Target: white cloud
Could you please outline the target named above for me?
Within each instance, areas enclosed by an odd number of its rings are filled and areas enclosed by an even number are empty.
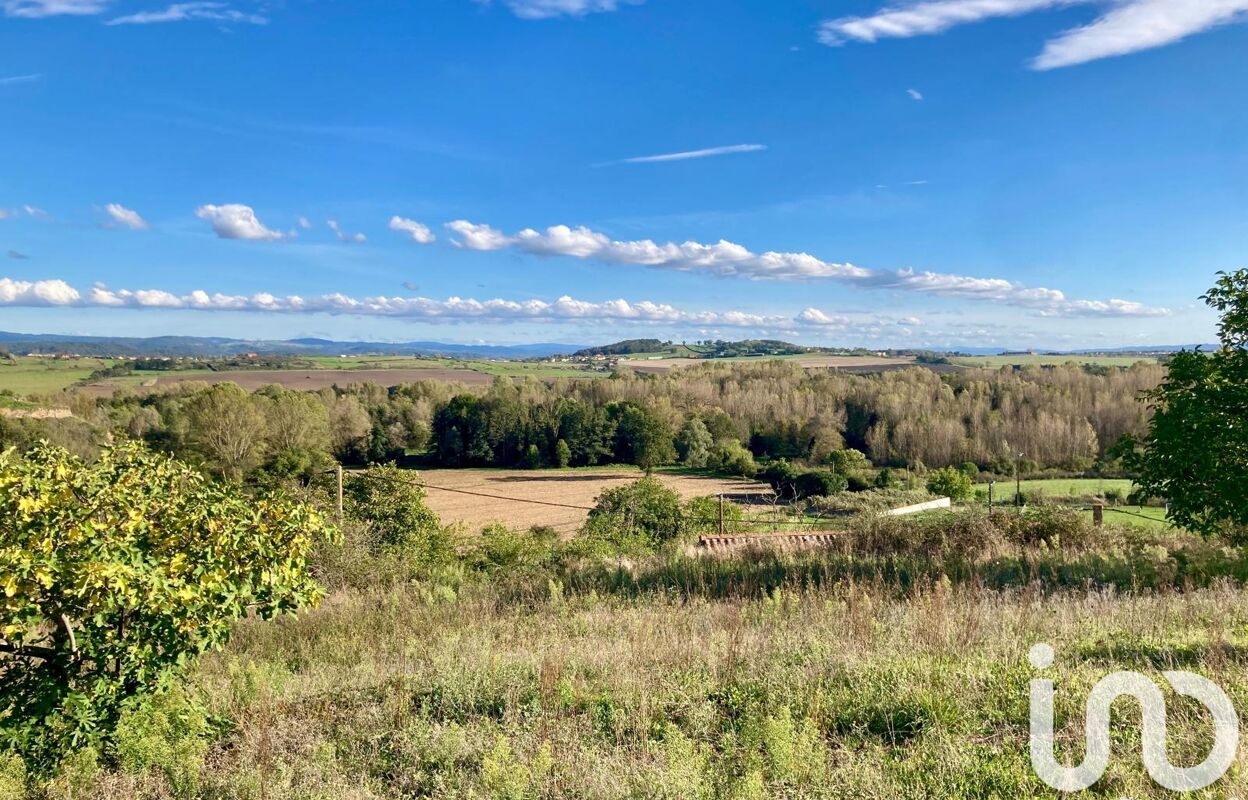
[[[297,224],[301,229],[308,230],[312,228],[312,224],[307,218],[303,216],[299,216],[297,219]]]
[[[626,322],[753,327],[792,327],[797,323],[791,318],[734,311],[685,311],[670,305],[646,301],[632,302],[620,299],[595,302],[579,300],[565,295],[553,301],[461,298],[455,296],[442,301],[426,298],[374,296],[361,298],[335,293],[306,298],[298,295],[279,296],[263,292],[250,295],[232,295],[195,290],[181,295],[158,289],[111,289],[97,282],[85,297],[62,280],[22,282],[4,278],[0,280],[0,306],[75,306],[113,308],[344,314],[430,321],[490,320],[497,321],[543,320],[548,321],[603,320]]]
[[[64,306],[76,304],[81,298],[77,290],[61,280],[45,280],[33,282],[17,281],[7,278],[0,278],[0,305],[15,306]]]
[[[769,251],[759,254],[725,239],[711,245],[692,241],[657,243],[651,240],[619,241],[585,227],[551,226],[544,232],[526,228],[511,237],[488,225],[459,220],[446,226],[462,237],[452,243],[466,250],[494,251],[510,247],[536,255],[548,257],[559,256],[683,272],[705,272],[718,277],[791,281],[833,280],[864,288],[898,290],[944,297],[985,300],[1031,309],[1046,315],[1077,316],[1166,316],[1170,310],[1120,300],[1092,301],[1068,299],[1061,290],[1026,287],[1002,278],[983,278],[931,272],[871,270],[848,263],[828,262],[806,253]]]
[[[138,24],[151,24],[199,20],[212,21],[222,23],[250,24],[261,25],[267,24],[268,19],[261,15],[239,11],[219,2],[191,2],[173,4],[163,10],[141,12],[108,20],[108,25]]]
[[[6,16],[32,19],[63,15],[78,15],[83,16],[103,13],[110,4],[112,0],[3,0],[3,9]]]
[[[105,211],[112,220],[116,223],[124,226],[133,230],[143,230],[148,229],[149,225],[138,212],[115,203],[110,203],[105,206]]]
[[[331,219],[327,221],[328,226],[335,234],[339,240],[345,243],[350,243],[361,244],[367,242],[367,237],[362,233],[349,234],[344,231],[336,220]]]
[[[30,74],[4,77],[0,78],[0,86],[17,85],[39,81],[43,76],[40,72],[34,74]]]
[[[480,251],[487,251],[503,249],[510,244],[510,239],[501,232],[487,225],[478,225],[465,220],[456,220],[446,224],[448,229],[460,235],[462,239],[453,241],[454,246],[466,249]]]
[[[657,163],[704,158],[725,155],[763,151],[767,149],[767,145],[757,144],[737,144],[696,150],[627,158],[611,163],[624,163],[628,164]]]
[[[907,89],[907,93],[913,100],[918,101],[922,101],[925,99],[923,94],[919,90],[912,88]]]
[[[638,3],[643,0],[505,0],[505,4],[517,16],[524,19],[545,19],[563,16],[583,16],[590,13],[616,11],[621,4],[633,2]]]
[[[210,204],[199,207],[196,211],[196,216],[210,222],[214,231],[221,238],[228,239],[262,241],[275,241],[293,237],[295,232],[285,233],[268,228],[261,223],[251,207],[240,204],[227,204],[219,206]]]
[[[428,226],[414,220],[395,215],[391,218],[388,225],[390,230],[406,234],[411,241],[420,244],[431,244],[437,239]]]
[[[1248,10],[1248,0],[1133,0],[1110,11],[1092,23],[1066,32],[1046,44],[1043,52],[1033,62],[1033,67],[1042,70],[1075,65],[1102,58],[1124,55],[1173,43],[1192,35],[1218,26],[1243,21]]]
[[[1098,59],[1126,54],[1169,44],[1217,26],[1243,21],[1248,13],[1248,0],[927,0],[884,8],[872,16],[832,19],[821,24],[818,37],[823,44],[837,46],[853,41],[872,43],[887,38],[904,38],[941,33],[953,27],[999,17],[1018,16],[1039,11],[1081,5],[1110,5],[1101,17],[1089,24],[1066,32],[1049,41],[1040,55],[1031,62],[1034,69],[1044,70],[1079,64]]]

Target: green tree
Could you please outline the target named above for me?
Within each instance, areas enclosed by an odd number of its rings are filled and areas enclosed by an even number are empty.
[[[598,499],[585,524],[584,533],[591,538],[607,542],[622,550],[650,550],[664,543],[681,539],[685,531],[685,518],[678,493],[666,487],[654,477],[648,476],[629,484],[604,490]]]
[[[555,457],[556,465],[560,468],[567,468],[571,460],[571,450],[565,439],[558,439],[555,448]]]
[[[704,422],[699,417],[692,417],[684,425],[678,435],[675,444],[681,463],[686,466],[697,469],[706,468],[714,441]]]
[[[929,492],[941,496],[946,496],[956,502],[962,502],[973,496],[973,485],[971,477],[965,472],[955,467],[946,467],[929,472],[926,486]]]
[[[41,444],[20,459],[12,449],[0,456],[0,653],[9,654],[0,661],[0,749],[18,752],[35,772],[48,772],[72,749],[94,744],[106,746],[121,712],[201,653],[224,644],[234,621],[253,611],[266,618],[316,602],[321,590],[309,574],[308,555],[315,543],[333,533],[316,510],[278,494],[246,495],[174,460],[147,452],[139,443],[129,442],[104,451],[97,461],[88,465],[62,449]]]
[[[265,441],[267,430],[265,417],[258,403],[249,393],[233,383],[220,383],[201,391],[188,402],[186,409],[186,419],[189,430],[189,440],[195,450],[213,471],[229,479],[238,480],[246,473],[258,466],[265,452]]]
[[[631,403],[614,403],[608,410],[616,422],[616,457],[622,462],[635,464],[645,470],[671,463],[677,459],[671,431],[665,421],[647,408]]]
[[[737,475],[753,478],[758,472],[758,468],[752,453],[736,440],[722,440],[716,443],[708,459],[707,466],[714,471],[730,475]]]
[[[870,467],[870,463],[865,454],[853,448],[836,450],[829,453],[823,461],[834,471],[842,475],[849,476],[862,472]]]
[[[1248,324],[1248,268],[1221,274],[1216,284],[1202,299],[1221,314],[1219,328],[1220,348],[1214,352],[1186,351],[1172,355],[1164,382],[1146,397],[1153,414],[1146,434],[1126,459],[1142,495],[1168,499],[1168,518],[1176,525],[1205,534],[1226,533],[1242,538],[1248,529]]]
[[[425,490],[419,483],[419,475],[413,471],[403,470],[392,464],[371,466],[362,472],[350,473],[344,482],[344,513],[350,519],[367,525],[376,544],[381,547],[428,543],[441,531],[437,515],[425,505]]]

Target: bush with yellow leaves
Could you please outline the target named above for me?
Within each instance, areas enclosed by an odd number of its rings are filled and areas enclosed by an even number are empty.
[[[278,494],[252,496],[129,442],[106,450],[97,461],[87,464],[64,450],[44,443],[21,456],[11,450],[0,455],[0,752],[19,755],[33,774],[51,772],[67,753],[91,745],[108,757],[111,734],[120,716],[198,655],[225,643],[233,622],[251,611],[267,618],[318,601],[321,589],[309,574],[308,557],[316,541],[334,532],[316,509]]]

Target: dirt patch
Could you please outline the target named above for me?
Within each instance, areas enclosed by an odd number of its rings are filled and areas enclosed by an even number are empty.
[[[493,521],[501,521],[513,528],[526,528],[533,525],[548,525],[568,537],[581,527],[596,498],[604,489],[629,483],[643,476],[639,469],[613,469],[559,470],[427,470],[420,473],[421,479],[428,485],[427,502],[444,523],[462,522],[472,530]],[[722,493],[743,498],[770,493],[770,487],[752,481],[691,475],[657,473],[656,477],[686,499]],[[560,505],[543,505],[532,501]]]
[[[192,381],[207,383],[233,382],[251,392],[265,385],[277,384],[291,389],[313,391],[336,385],[342,386],[371,382],[387,387],[423,381],[443,381],[486,386],[494,380],[492,376],[471,370],[447,368],[424,369],[300,370],[238,370],[213,372],[207,371],[190,375],[160,376],[135,388],[148,389]],[[82,387],[81,391],[94,396],[110,396],[118,387],[114,384],[103,382]]]

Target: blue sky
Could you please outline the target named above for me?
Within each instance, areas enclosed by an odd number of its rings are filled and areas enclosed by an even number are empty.
[[[395,340],[599,342],[640,335],[692,339],[766,336],[829,345],[1088,347],[1209,341],[1214,321],[1197,299],[1218,270],[1244,265],[1248,221],[1248,0],[749,0],[501,0],[197,2],[168,5],[159,0],[0,0],[0,330],[123,335],[171,334]]]

